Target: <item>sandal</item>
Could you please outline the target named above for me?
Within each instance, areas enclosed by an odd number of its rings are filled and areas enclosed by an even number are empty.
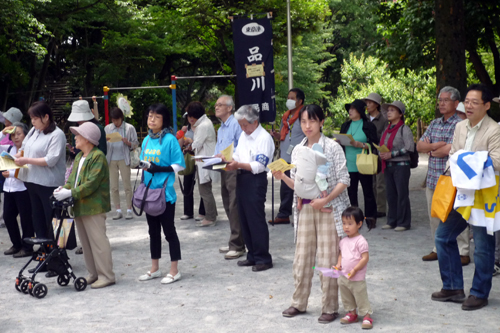
[[[363,320],[362,325],[362,329],[372,329],[373,327],[373,319],[370,317],[365,317]]]
[[[161,272],[158,268],[158,270],[152,273],[149,271],[145,274],[140,276],[139,279],[139,281],[145,281],[150,280],[152,279],[161,277]]]
[[[340,323],[343,324],[349,324],[354,323],[358,321],[358,316],[357,314],[347,313],[344,317],[340,319]]]

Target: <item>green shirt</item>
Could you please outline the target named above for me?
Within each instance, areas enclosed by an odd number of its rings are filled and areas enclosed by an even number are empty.
[[[362,128],[363,126],[363,120],[361,119],[357,121],[352,121],[347,133],[352,135],[355,141],[361,142],[363,143],[367,143],[367,138]],[[356,164],[356,156],[362,152],[362,148],[358,148],[351,146],[345,146],[346,158],[348,172],[358,172]]]
[[[95,215],[108,212],[111,208],[110,201],[109,170],[106,157],[102,151],[94,147],[87,156],[84,161],[75,187],[75,180],[79,164],[84,152],[78,153],[74,162],[72,171],[64,188],[71,189],[72,196],[74,199],[74,213],[75,217]]]

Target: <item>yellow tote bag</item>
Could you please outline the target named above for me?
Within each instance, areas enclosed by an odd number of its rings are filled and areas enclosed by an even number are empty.
[[[447,218],[453,207],[454,202],[456,194],[456,189],[453,185],[451,177],[443,174],[439,178],[433,195],[431,207],[431,216],[438,218],[444,223],[447,219]]]
[[[378,156],[379,155],[373,154],[372,155],[371,146],[367,143],[368,149],[368,153],[365,153],[366,148],[362,150],[361,154],[357,154],[356,161],[356,165],[359,173],[366,175],[373,175],[377,174]]]

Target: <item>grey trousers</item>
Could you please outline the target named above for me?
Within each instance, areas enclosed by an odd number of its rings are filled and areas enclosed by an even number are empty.
[[[215,221],[217,216],[217,209],[215,199],[212,190],[212,181],[202,184],[199,183],[199,192],[201,197],[202,197],[205,209],[206,214],[205,215],[205,219],[208,221]]]
[[[231,231],[228,245],[230,251],[241,251],[245,250],[245,244],[240,225],[236,194],[237,170],[232,171],[226,171],[221,173],[221,194],[224,207],[227,216],[229,220],[230,231]]]

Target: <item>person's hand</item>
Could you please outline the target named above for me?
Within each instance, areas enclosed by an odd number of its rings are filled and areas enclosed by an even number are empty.
[[[226,171],[230,171],[237,170],[239,167],[239,163],[237,161],[233,160],[227,164],[225,168]]]
[[[108,137],[107,136],[106,141],[110,141],[110,138]]]
[[[11,173],[7,170],[6,170],[2,172],[2,176],[5,178],[8,178],[10,174]]]
[[[380,155],[381,159],[386,160],[390,159],[392,156],[391,157],[391,152],[386,152],[384,153],[380,153]]]
[[[426,139],[425,137],[423,141],[428,144],[430,144],[430,140],[429,137],[426,137]]]
[[[319,210],[325,206],[328,202],[326,198],[321,198],[319,199],[313,199],[310,203],[310,204],[314,209]]]
[[[5,132],[12,130],[14,127],[15,126],[7,126],[9,127],[5,127],[2,131],[2,132],[4,135],[9,134]]]
[[[128,139],[124,137],[122,138],[122,142],[126,144],[126,145],[130,147],[131,145],[130,141],[126,140]]]
[[[301,211],[303,204],[302,205],[302,200],[301,198],[297,198],[297,208],[300,212]]]
[[[14,161],[16,165],[20,166],[24,166],[24,165],[28,164],[28,158],[24,157],[20,157],[18,158]]]
[[[271,132],[269,132],[273,138],[278,139],[276,140],[280,140],[280,133],[272,130],[269,131]]]
[[[348,273],[347,278],[348,280],[349,278],[349,280],[354,277],[357,272],[355,269],[353,269]]]
[[[54,196],[56,200],[61,201],[66,199],[72,196],[71,191],[70,189],[61,188],[57,188],[53,193]]]
[[[340,271],[342,270],[342,266],[340,265],[336,265],[331,267],[334,269]]]
[[[285,174],[281,171],[272,171],[272,175],[277,179],[279,180],[283,180],[285,178]]]
[[[96,97],[97,96],[92,96],[92,99],[94,103],[97,102]]]
[[[181,129],[181,131],[185,132],[185,134],[188,130],[188,127],[187,126],[183,126]]]

